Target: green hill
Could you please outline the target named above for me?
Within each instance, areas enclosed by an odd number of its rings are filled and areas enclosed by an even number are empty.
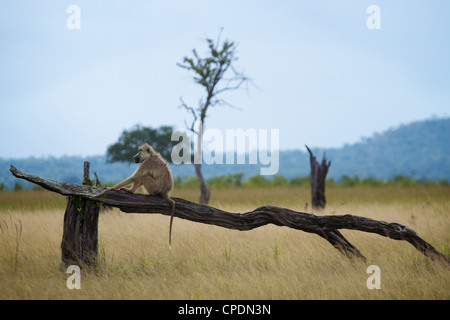
[[[358,176],[362,178],[375,178],[385,180],[391,179],[397,175],[403,175],[415,179],[431,180],[438,181],[445,180],[450,181],[450,118],[443,119],[433,119],[415,122],[390,129],[382,133],[375,134],[369,138],[362,138],[360,142],[338,148],[329,149],[311,148],[320,162],[324,153],[332,163],[327,177],[340,180],[343,175],[352,176]],[[280,152],[280,162],[278,174],[290,179],[296,177],[309,175],[309,155],[303,145],[297,150],[286,150]],[[205,176],[210,177],[218,174],[244,172],[244,179],[259,173],[259,165],[242,165],[204,166]]]
[[[326,150],[327,156],[331,159],[332,163],[330,174],[338,178],[344,174],[383,179],[388,179],[400,174],[416,179],[439,180],[450,180],[450,118],[445,119],[434,119],[412,123],[378,134],[359,143],[342,147],[344,148]]]

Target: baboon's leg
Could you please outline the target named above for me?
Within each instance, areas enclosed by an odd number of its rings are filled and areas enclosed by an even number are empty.
[[[143,185],[145,189],[149,195],[156,195],[155,189],[156,185],[156,180],[151,177],[148,177],[143,183]]]
[[[142,186],[142,183],[139,183],[135,182],[132,186],[130,190],[129,191],[133,193],[140,187]]]

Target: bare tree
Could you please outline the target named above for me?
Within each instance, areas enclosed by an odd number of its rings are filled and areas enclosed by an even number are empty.
[[[183,63],[177,63],[178,66],[194,73],[193,80],[204,88],[206,92],[206,97],[201,99],[198,107],[195,109],[189,106],[180,97],[181,103],[181,107],[192,113],[194,118],[190,130],[197,135],[197,150],[195,150],[194,165],[196,174],[198,178],[201,193],[198,201],[202,204],[208,204],[210,196],[210,191],[204,178],[201,171],[202,143],[202,137],[208,110],[213,106],[222,105],[233,106],[229,103],[219,96],[225,92],[239,89],[244,87],[248,83],[249,79],[243,72],[237,71],[233,63],[238,60],[236,53],[237,43],[227,40],[220,44],[220,38],[222,29],[216,42],[208,38],[205,40],[208,46],[208,54],[204,57],[200,57],[195,49],[192,50],[193,57],[184,57]],[[195,123],[200,120],[197,130],[195,128]]]

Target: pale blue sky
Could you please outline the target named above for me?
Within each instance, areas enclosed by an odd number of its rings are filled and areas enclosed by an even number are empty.
[[[105,153],[108,145],[115,142],[122,131],[136,124],[155,127],[168,124],[183,129],[185,121],[191,122],[190,114],[178,108],[180,95],[194,107],[204,92],[191,80],[188,72],[175,65],[195,47],[201,54],[206,46],[202,41],[205,37],[216,38],[221,27],[225,28],[221,37],[239,42],[237,66],[249,75],[257,86],[224,97],[241,110],[218,106],[209,113],[205,128],[226,129],[279,129],[281,149],[303,149],[305,144],[315,147],[338,147],[397,125],[436,116],[450,116],[450,1],[383,1],[375,0],[333,1],[262,1],[258,0],[200,1],[90,1],[73,0],[69,1],[1,1],[0,7],[0,158],[33,156],[94,155]],[[369,30],[366,25],[368,5],[377,4],[381,10],[381,30]],[[69,30],[66,26],[68,5],[78,5],[81,11],[81,30]]]

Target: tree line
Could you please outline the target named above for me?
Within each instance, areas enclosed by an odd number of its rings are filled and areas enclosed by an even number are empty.
[[[310,176],[300,176],[289,179],[281,175],[276,175],[270,178],[259,175],[251,176],[244,180],[244,173],[232,173],[234,174],[221,175],[206,179],[209,186],[215,189],[228,188],[265,188],[288,187],[310,187]],[[344,175],[339,179],[330,178],[326,180],[327,187],[373,187],[396,186],[402,187],[417,186],[429,186],[436,185],[449,186],[450,182],[447,180],[436,181],[424,179],[416,179],[403,175],[397,175],[390,179],[385,180],[374,178],[362,178],[358,176],[352,176]],[[197,177],[191,176],[174,176],[175,189],[198,189],[199,186]],[[30,188],[26,188],[21,183],[16,182],[11,190],[14,191],[20,191],[28,189],[41,190],[39,186],[34,185]],[[0,182],[0,191],[6,191],[5,184]],[[105,186],[112,186],[115,182],[109,182],[102,184]]]
[[[207,179],[208,185],[216,189],[223,188],[243,187],[258,188],[291,187],[297,186],[302,187],[310,187],[310,176],[300,176],[289,179],[281,175],[276,175],[270,178],[259,175],[254,175],[243,181],[244,173],[234,173],[236,174],[223,175],[217,176]],[[361,178],[357,176],[352,176],[344,175],[339,179],[330,178],[326,180],[327,187],[370,187],[399,186],[403,187],[414,186],[444,185],[448,186],[450,182],[446,180],[436,181],[421,179],[416,179],[402,175],[397,175],[391,179],[385,180],[374,178]],[[196,177],[190,176],[181,177],[177,176],[175,179],[175,187],[182,188],[198,188],[198,182]]]

